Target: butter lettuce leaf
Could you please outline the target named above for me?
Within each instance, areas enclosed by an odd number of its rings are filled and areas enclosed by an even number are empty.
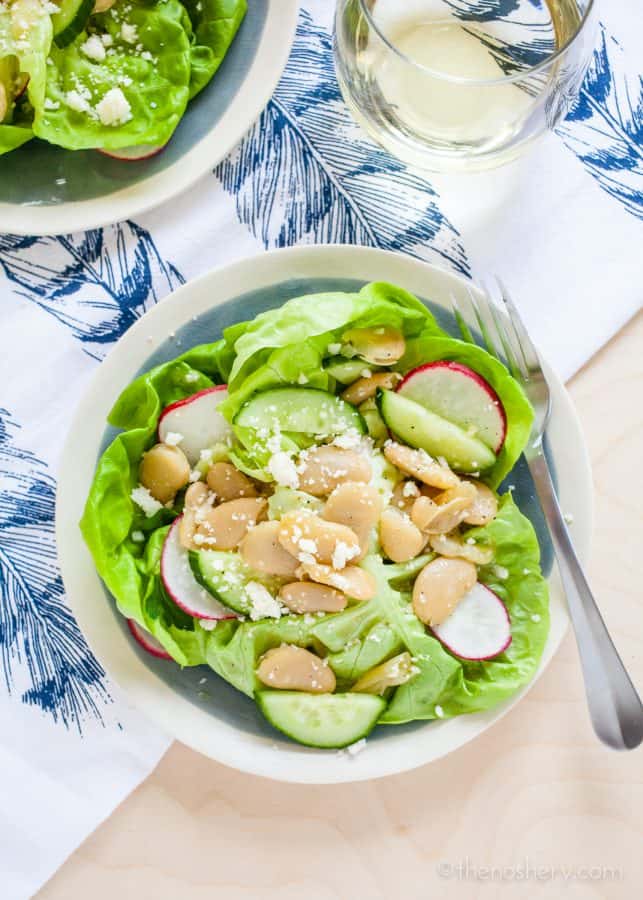
[[[447,717],[489,709],[511,696],[532,679],[541,658],[549,628],[549,608],[548,587],[540,568],[540,553],[537,538],[531,523],[520,511],[509,493],[502,498],[497,518],[487,526],[468,530],[467,535],[480,542],[495,547],[494,564],[480,569],[479,580],[490,587],[505,603],[510,616],[512,640],[508,648],[493,659],[479,662],[460,660],[448,651],[422,627],[423,637],[414,624],[411,629],[412,643],[405,643],[414,656],[419,672],[414,678],[397,689],[381,719],[383,723],[393,724],[416,720]],[[498,572],[507,576],[499,579]]]
[[[163,146],[169,140],[184,112],[189,98],[191,25],[185,9],[178,0],[131,0],[126,4],[117,4],[105,13],[91,17],[89,27],[64,49],[52,45],[47,75],[45,103],[35,103],[34,133],[41,138],[69,149],[115,149],[137,145]],[[113,124],[104,124],[97,109],[107,93],[115,88],[121,91],[129,106],[129,113]],[[86,43],[89,37],[95,37],[105,52],[87,51]]]
[[[366,284],[358,293],[333,292],[293,298],[278,308],[264,312],[251,321],[232,326],[223,333],[226,348],[221,357],[230,396],[220,407],[221,412],[231,421],[245,401],[254,393],[275,387],[301,384],[304,378],[306,386],[333,391],[336,381],[324,370],[324,362],[335,355],[328,347],[341,341],[342,335],[350,328],[390,325],[401,330],[407,339],[426,333],[444,334],[427,308],[416,297],[400,288],[383,282]]]
[[[224,58],[247,12],[247,0],[183,0],[191,21],[193,35],[190,54],[191,70],[189,91],[190,99],[201,91],[213,77]]]
[[[166,595],[160,579],[160,550],[166,527],[176,516],[177,510],[163,509],[149,519],[131,499],[131,492],[138,482],[138,469],[142,453],[155,442],[159,414],[165,406],[212,385],[217,378],[216,343],[190,350],[179,358],[154,368],[134,381],[119,397],[110,415],[111,425],[126,429],[116,436],[99,460],[80,525],[85,540],[91,552],[98,572],[116,601],[120,611],[149,630],[180,665],[195,665],[202,661],[199,641],[195,637],[193,620],[183,614]],[[135,531],[144,532],[145,542],[133,542],[130,536]]]
[[[46,60],[51,46],[53,30],[50,16],[41,0],[14,0],[10,5],[0,5],[0,79],[7,102],[7,108],[0,122],[0,154],[8,152],[22,145],[33,137],[31,108],[41,105],[44,100],[47,64]],[[17,103],[18,82],[28,76],[26,96]]]

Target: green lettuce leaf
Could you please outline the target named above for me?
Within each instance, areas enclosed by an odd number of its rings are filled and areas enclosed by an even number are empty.
[[[533,410],[521,386],[511,375],[504,365],[479,346],[446,336],[427,333],[408,341],[406,353],[397,367],[401,371],[406,372],[422,364],[440,360],[453,360],[468,366],[482,376],[494,389],[502,402],[507,418],[507,431],[504,444],[492,469],[482,477],[495,489],[512,469],[520,456],[529,438],[533,419]]]
[[[131,492],[138,482],[138,469],[142,453],[155,442],[159,414],[165,406],[212,385],[218,374],[216,358],[218,343],[192,349],[177,359],[156,367],[136,379],[119,397],[109,417],[110,424],[127,430],[118,434],[99,460],[80,526],[99,574],[114,597],[121,612],[149,630],[181,666],[202,663],[200,645],[195,636],[192,618],[184,615],[166,595],[159,577],[160,548],[167,525],[176,517],[177,510],[163,509],[149,519],[131,499]],[[139,543],[131,541],[133,531],[142,531],[147,541]]]
[[[33,132],[29,126],[21,126],[10,124],[0,124],[0,155],[11,151],[21,146],[30,140],[33,136]]]
[[[163,146],[169,140],[182,116],[188,102],[190,74],[190,41],[191,25],[185,9],[178,0],[128,0],[128,4],[117,4],[105,13],[91,17],[89,27],[65,48],[51,47],[44,102],[35,103],[34,133],[39,137],[69,149],[115,149],[137,145]],[[122,91],[130,107],[130,117],[120,124],[103,125],[95,108],[107,93],[116,87]],[[111,40],[102,60],[90,58],[82,49],[89,36]]]
[[[541,657],[549,629],[548,587],[540,569],[540,552],[535,532],[529,520],[521,513],[509,493],[502,498],[497,518],[487,526],[469,530],[466,535],[495,548],[494,564],[480,570],[479,579],[497,593],[507,606],[511,621],[512,641],[507,650],[491,660],[478,662],[459,660],[442,647],[439,641],[427,633],[421,636],[408,618],[412,643],[404,642],[414,656],[420,672],[417,676],[397,689],[381,720],[389,724],[451,716],[489,709],[512,695],[532,679]],[[499,571],[507,578],[498,578]]]
[[[258,315],[254,320],[230,327],[223,333],[228,352],[222,358],[229,369],[225,374],[229,390],[229,399],[220,405],[221,412],[231,421],[245,401],[254,393],[274,387],[301,384],[304,377],[306,386],[333,391],[336,382],[323,370],[323,362],[334,355],[327,348],[338,341],[349,328],[378,326],[387,324],[399,328],[408,339],[423,333],[443,334],[431,314],[417,298],[400,288],[384,283],[366,284],[357,294],[339,292],[304,296],[291,299],[282,306]]]
[[[247,0],[183,0],[191,21],[193,34],[190,56],[191,66],[190,85],[190,99],[201,91],[210,81],[219,67],[229,48],[247,11]]]
[[[31,127],[31,114],[27,115],[26,110],[42,104],[44,100],[47,65],[46,61],[51,46],[53,30],[50,16],[41,0],[15,0],[9,5],[0,5],[0,79],[7,101],[7,109],[0,122],[0,155],[13,150],[30,140],[33,135]],[[29,104],[22,101],[16,107],[16,78],[18,74],[29,77],[26,94]]]

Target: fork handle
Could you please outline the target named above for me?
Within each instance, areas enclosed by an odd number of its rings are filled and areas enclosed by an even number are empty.
[[[529,455],[527,460],[544,514],[548,523],[580,655],[590,716],[597,736],[607,745],[614,749],[635,749],[643,740],[643,705],[611,639],[574,549],[556,494],[544,452],[540,451]]]

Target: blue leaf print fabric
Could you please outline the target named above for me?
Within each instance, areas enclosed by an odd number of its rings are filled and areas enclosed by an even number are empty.
[[[175,267],[161,258],[149,233],[132,221],[77,234],[52,237],[29,237],[0,234],[0,266],[18,294],[37,304],[70,329],[89,355],[100,359],[112,343],[132,325],[151,305],[183,283],[184,279]]]
[[[103,706],[111,700],[102,668],[92,655],[65,603],[63,585],[57,569],[54,536],[55,483],[43,462],[19,445],[19,429],[7,410],[0,409],[0,677],[11,694],[17,691],[23,703],[36,706],[66,727],[81,730],[86,717],[102,718]]]
[[[355,243],[436,259],[465,274],[470,267],[458,233],[441,208],[439,198],[427,178],[413,172],[367,138],[353,120],[342,99],[334,72],[331,33],[304,10],[301,14],[295,42],[289,63],[272,100],[240,145],[216,170],[225,190],[234,197],[239,218],[267,248],[282,247],[302,242]]]
[[[620,43],[601,26],[599,41],[578,97],[567,119],[558,129],[558,133],[568,148],[573,151],[602,189],[622,204],[626,211],[643,220],[643,76],[628,69],[624,52]]]

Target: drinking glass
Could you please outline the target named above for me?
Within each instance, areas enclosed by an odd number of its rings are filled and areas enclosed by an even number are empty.
[[[519,155],[536,138],[565,116],[580,86],[594,46],[598,0],[338,0],[335,25],[335,64],[342,92],[355,117],[378,143],[406,162],[435,172],[472,171],[499,165]]]

